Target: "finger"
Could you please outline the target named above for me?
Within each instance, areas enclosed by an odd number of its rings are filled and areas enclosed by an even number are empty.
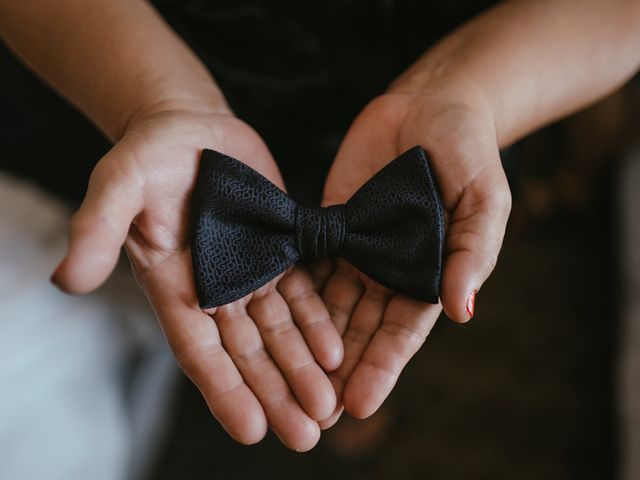
[[[307,451],[315,445],[319,438],[319,426],[303,410],[291,391],[283,376],[266,350],[254,321],[247,313],[241,300],[218,308],[214,317],[220,331],[223,343],[245,381],[257,397],[265,412],[269,424],[275,433],[286,446],[297,451]]]
[[[164,329],[167,333],[172,350],[181,367],[202,393],[211,412],[233,439],[244,444],[253,444],[259,442],[267,432],[267,419],[260,403],[253,392],[245,383],[241,375],[223,346],[216,325],[209,316],[192,309],[181,309],[173,311],[167,311],[165,316],[181,320],[180,330],[190,329],[189,333],[181,336],[176,332],[176,328],[168,327],[170,320],[164,319]],[[208,326],[202,327],[204,321],[208,321]]]
[[[348,262],[342,259],[338,259],[336,263],[336,268],[328,280],[323,291],[322,297],[332,321],[340,335],[343,335],[355,308],[359,301],[364,291],[364,287],[358,270]]]
[[[436,321],[441,309],[440,305],[431,305],[398,295],[393,297],[386,308],[383,321],[358,364],[350,376],[344,389],[343,400],[346,411],[354,417],[365,418],[375,413],[392,390],[401,372],[409,360],[421,347]]]
[[[392,295],[390,291],[373,281],[367,283],[365,292],[358,303],[343,338],[344,350],[344,358],[341,367],[331,376],[344,385],[360,360],[373,336],[380,325],[387,305]]]
[[[353,314],[343,338],[344,348],[344,359],[339,369],[332,373],[330,377],[339,400],[342,400],[344,388],[379,326],[382,320],[386,306],[391,296],[391,292],[373,281],[367,281],[366,289],[354,310]],[[324,428],[339,418],[342,408],[342,403],[339,403],[333,415],[320,426]]]
[[[317,362],[327,371],[333,371],[341,364],[343,356],[343,349],[342,340],[331,319],[322,299],[315,289],[313,281],[307,270],[297,265],[289,271],[278,283],[277,288],[287,304],[295,323],[302,333]]]
[[[336,268],[335,261],[330,259],[325,259],[317,261],[308,262],[304,265],[310,276],[315,290],[320,293],[324,290],[327,281]]]
[[[142,275],[136,271],[137,277],[144,289],[156,313],[169,344],[180,366],[202,393],[212,413],[233,439],[244,444],[252,444],[261,440],[267,432],[267,418],[257,398],[246,384],[230,357],[223,347],[216,324],[210,317],[199,310],[190,269],[190,252],[186,250],[176,254]]]
[[[337,396],[337,400],[336,407],[330,416],[318,422],[318,424],[321,430],[325,430],[333,426],[337,422],[344,411],[344,407],[341,400],[343,388],[343,383],[332,375],[331,373],[329,377]]]
[[[444,264],[441,298],[442,305],[448,317],[459,322],[466,322],[474,315],[476,294],[495,267],[503,239],[511,205],[511,197],[506,179],[501,169],[497,169],[478,178],[465,191],[451,215],[447,233],[447,256]]]
[[[122,166],[126,163],[117,145],[99,162],[91,175],[86,196],[80,208],[73,216],[70,224],[68,252],[52,276],[52,281],[60,288],[71,293],[85,293],[93,290],[102,284],[112,271],[119,257],[120,251],[128,232],[132,220],[142,207],[142,182],[134,172],[128,170]]]
[[[254,321],[265,345],[273,360],[284,376],[289,386],[306,413],[313,419],[320,420],[329,416],[334,410],[336,403],[334,390],[325,373],[315,360],[302,334],[293,321],[292,315],[285,300],[276,289],[272,288],[267,290],[263,295],[261,291],[256,292],[247,306],[247,312]],[[327,323],[332,327],[327,317]]]

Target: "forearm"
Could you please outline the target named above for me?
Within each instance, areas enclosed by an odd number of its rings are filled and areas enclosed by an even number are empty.
[[[0,35],[22,60],[85,114],[112,140],[118,140],[133,117],[149,109],[178,108],[190,108],[206,110],[226,110],[226,104],[218,88],[206,69],[192,52],[144,0],[60,0],[53,2],[46,0],[0,0]]]
[[[475,95],[479,95],[491,108],[499,143],[504,146],[543,125],[592,103],[620,86],[636,72],[640,65],[640,1],[636,0],[524,0],[506,2],[478,17],[456,31],[427,53],[395,83],[403,89],[460,80]]]

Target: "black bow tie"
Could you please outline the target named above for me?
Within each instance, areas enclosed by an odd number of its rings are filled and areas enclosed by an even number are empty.
[[[285,193],[253,169],[233,158],[212,150],[203,151],[194,194],[194,229],[192,239],[192,251],[195,280],[201,308],[210,308],[232,302],[256,290],[298,261],[338,257],[343,257],[371,278],[394,291],[419,300],[434,303],[438,302],[444,243],[444,221],[443,208],[425,150],[415,146],[391,162],[360,188],[345,204],[313,208],[301,207]]]

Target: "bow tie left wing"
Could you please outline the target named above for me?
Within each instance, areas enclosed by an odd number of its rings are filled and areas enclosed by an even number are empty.
[[[437,303],[440,287],[445,235],[443,207],[434,177],[430,169],[427,154],[421,147],[417,146],[404,153],[381,170],[355,193],[346,206],[346,232],[341,255],[374,280],[397,292],[422,301]]]
[[[292,233],[295,229],[296,206],[293,200],[267,179],[251,168],[236,159],[212,150],[204,150],[193,196],[193,227],[191,245],[194,277],[201,308],[210,308],[232,302],[258,289],[298,260],[299,256]]]

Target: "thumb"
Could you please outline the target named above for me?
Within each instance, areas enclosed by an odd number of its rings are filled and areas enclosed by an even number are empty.
[[[69,229],[69,241],[67,254],[52,275],[51,281],[62,290],[71,293],[87,293],[99,287],[111,273],[119,257],[120,250],[127,236],[131,222],[142,208],[143,184],[142,179],[131,169],[123,166],[128,164],[116,145],[97,165],[91,175],[86,195],[79,209],[72,217]]]
[[[446,247],[447,253],[443,273],[441,299],[443,308],[448,317],[457,322],[467,322],[474,314],[476,294],[495,267],[502,243],[511,206],[511,196],[508,184],[498,159],[479,175],[464,189],[459,201],[451,214],[447,234]]]

